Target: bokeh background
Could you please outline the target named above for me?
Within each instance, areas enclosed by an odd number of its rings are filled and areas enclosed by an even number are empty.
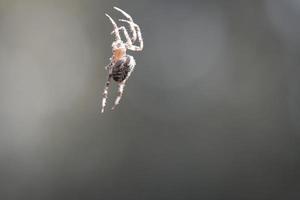
[[[300,0],[215,1],[182,0],[124,0],[120,1],[98,0],[0,0],[0,200],[24,199],[37,200],[84,199],[127,200],[200,200],[291,200],[300,199],[300,25]],[[117,110],[99,116],[99,103],[107,75],[104,69],[111,55],[112,26],[103,13],[107,12],[116,19],[122,16],[112,9],[113,5],[128,11],[141,27],[145,44],[144,52],[129,52],[137,61],[136,69],[127,84],[124,96]],[[116,86],[112,85],[107,109],[111,107],[117,92]]]

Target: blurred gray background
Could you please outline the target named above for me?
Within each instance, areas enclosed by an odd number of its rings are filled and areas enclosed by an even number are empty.
[[[212,1],[187,0],[183,1],[135,0],[110,1],[106,0],[0,0],[0,200],[24,199],[37,200],[69,199],[108,200],[200,200],[294,200],[300,198],[300,35],[300,0]],[[116,19],[122,16],[113,9],[113,5],[128,11],[141,27],[145,44],[144,52],[129,52],[137,61],[136,69],[127,84],[124,96],[118,109],[113,112],[108,110],[104,115],[97,115],[99,103],[107,75],[104,69],[111,56],[112,26],[103,13],[107,12]],[[110,90],[107,109],[111,107],[117,91],[114,84]]]

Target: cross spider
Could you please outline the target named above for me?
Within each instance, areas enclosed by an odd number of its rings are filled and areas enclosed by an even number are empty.
[[[111,22],[114,28],[113,32],[111,34],[115,34],[115,39],[112,45],[112,51],[113,55],[110,59],[110,63],[104,68],[108,71],[108,79],[105,85],[102,101],[102,107],[101,111],[103,114],[106,103],[108,92],[108,90],[111,80],[112,79],[118,83],[118,95],[112,108],[113,111],[119,103],[123,93],[125,84],[134,69],[136,63],[133,57],[125,53],[127,50],[138,51],[142,51],[143,47],[143,41],[140,29],[138,25],[134,23],[132,17],[124,11],[119,8],[114,7],[114,9],[122,13],[128,20],[123,19],[119,19],[119,21],[128,23],[130,27],[131,33],[132,31],[132,36],[130,37],[125,27],[124,26],[118,27],[114,20],[107,14],[105,14]],[[122,31],[126,39],[125,44],[122,40],[120,36],[120,30]],[[133,45],[138,38],[139,46]]]

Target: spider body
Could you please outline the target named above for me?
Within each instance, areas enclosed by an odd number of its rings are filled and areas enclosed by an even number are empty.
[[[121,59],[125,56],[126,56],[126,49],[127,51],[125,44],[122,42],[113,42],[112,47],[112,51],[113,55],[112,56],[112,61],[115,62],[116,62]]]
[[[127,50],[137,51],[141,51],[143,48],[143,41],[140,29],[138,25],[134,23],[130,15],[125,12],[119,8],[115,7],[113,8],[122,13],[128,20],[119,19],[119,21],[125,22],[129,24],[132,33],[132,37],[130,37],[125,27],[124,26],[118,27],[114,20],[107,14],[105,15],[109,18],[115,30],[111,33],[115,35],[115,40],[112,44],[112,51],[113,55],[110,59],[110,63],[105,67],[108,71],[108,77],[103,94],[102,103],[102,107],[101,111],[103,114],[108,94],[108,89],[112,78],[119,85],[118,90],[118,95],[116,98],[114,106],[113,105],[112,110],[118,105],[122,97],[126,81],[127,81],[133,71],[136,64],[134,58],[126,53]],[[120,36],[119,30],[122,30],[126,38],[126,42],[123,42]],[[138,38],[139,46],[133,45]]]
[[[116,49],[115,51],[114,49],[113,56],[113,61],[116,62],[120,60],[126,56],[126,51],[125,51],[122,49]]]
[[[134,68],[135,64],[135,61],[133,57],[128,55],[126,55],[117,61],[112,68],[112,76],[113,80],[119,83],[120,83],[126,79],[130,74]]]

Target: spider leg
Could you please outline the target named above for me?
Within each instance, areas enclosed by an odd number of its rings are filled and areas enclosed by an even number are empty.
[[[112,110],[114,110],[119,103],[121,99],[123,94],[126,81],[125,79],[124,82],[123,80],[120,84],[119,82],[118,91],[118,96],[116,98],[114,105],[111,109]]]
[[[133,51],[142,51],[143,49],[143,39],[141,33],[140,27],[136,24],[133,22],[127,20],[119,19],[119,21],[126,22],[132,25],[136,28],[137,32],[137,37],[139,41],[140,45],[141,46],[132,45],[127,48]]]
[[[128,24],[130,25],[130,29],[132,33],[132,42],[135,42],[137,38],[137,35],[136,30],[133,24]],[[129,21],[133,22],[133,20],[131,16],[127,13],[121,9],[117,7],[114,7],[114,9],[122,13]]]
[[[126,43],[128,46],[128,47],[132,46],[132,41],[125,27],[123,26],[121,27],[118,28],[118,29],[123,31],[124,34],[126,39]],[[114,33],[114,32],[115,31],[111,32]]]
[[[102,102],[102,106],[101,113],[105,112],[104,111],[105,105],[106,107],[106,102],[108,94],[108,89],[111,81],[112,75],[113,74],[109,74],[107,82],[106,82],[103,94]]]
[[[112,62],[112,58],[110,58],[110,63],[109,64],[105,66],[105,70],[110,70],[113,64]]]
[[[121,40],[120,33],[119,35],[118,27],[114,20],[107,14],[106,13],[104,14],[108,17],[112,24],[114,28],[115,38],[116,42],[117,41]]]

